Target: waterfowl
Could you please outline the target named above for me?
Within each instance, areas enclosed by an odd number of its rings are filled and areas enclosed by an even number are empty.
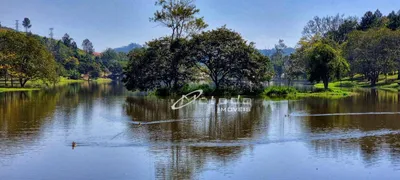
[[[73,141],[72,144],[72,149],[74,149],[77,145],[77,143]]]

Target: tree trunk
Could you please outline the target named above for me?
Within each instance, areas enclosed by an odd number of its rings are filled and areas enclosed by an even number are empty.
[[[377,80],[379,76],[378,74],[378,77],[374,75],[373,77],[370,77],[371,87],[375,87],[376,85]]]
[[[327,90],[328,89],[328,85],[329,81],[327,80],[325,80],[323,81],[324,85],[324,89]]]
[[[5,71],[5,80],[4,78],[5,87],[7,87],[7,73],[8,73],[6,69]]]
[[[398,74],[398,80],[400,80],[400,69],[399,67]]]
[[[21,78],[19,79],[21,87],[24,87],[27,81],[27,80]]]

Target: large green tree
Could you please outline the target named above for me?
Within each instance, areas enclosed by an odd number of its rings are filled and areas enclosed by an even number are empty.
[[[371,86],[375,86],[379,76],[381,73],[386,74],[395,70],[396,66],[396,63],[399,63],[400,51],[400,31],[392,31],[386,28],[382,28],[380,29],[371,29],[367,31],[355,31],[349,35],[349,41],[344,45],[344,50],[346,57],[352,61],[350,61],[352,68],[355,68],[357,73],[363,74],[370,80]]]
[[[347,62],[341,57],[340,53],[335,49],[328,43],[323,41],[317,41],[313,43],[307,51],[307,69],[310,82],[318,81],[322,81],[325,89],[328,89],[329,82],[336,76],[338,71],[342,71],[347,69]]]
[[[10,76],[19,80],[21,87],[24,87],[27,81],[32,80],[42,80],[48,82],[53,82],[57,81],[57,75],[55,69],[56,63],[52,55],[47,51],[45,46],[41,44],[39,40],[30,35],[26,35],[18,32],[7,30],[0,30],[0,52],[7,55],[11,55],[14,57],[9,61],[7,61],[7,66],[9,67],[8,72]]]
[[[260,54],[254,47],[253,43],[247,44],[240,34],[224,27],[222,27],[215,30],[208,31],[194,36],[192,40],[192,50],[197,67],[209,76],[214,83],[217,91],[221,88],[236,87],[236,88],[244,85],[259,86],[265,79],[266,75],[270,69],[270,62],[269,58]],[[205,69],[201,67],[207,67]]]
[[[176,39],[172,45],[169,37],[167,38],[162,38],[148,42],[147,44],[147,48],[132,51],[129,55],[129,62],[125,71],[125,77],[124,81],[128,89],[133,90],[137,89],[142,90],[150,90],[164,88],[170,93],[176,92],[178,90],[192,78],[193,71],[191,70],[193,66],[193,62],[191,62],[188,55],[190,51],[187,40],[183,39]]]

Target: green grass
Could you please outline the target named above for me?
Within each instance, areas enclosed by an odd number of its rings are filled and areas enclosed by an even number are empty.
[[[32,91],[41,90],[38,88],[0,88],[0,93],[6,92],[10,92],[25,91]]]
[[[375,88],[385,90],[396,91],[400,90],[400,85],[399,87],[400,80],[397,80],[398,75],[396,74],[394,75],[388,75],[387,78],[383,75],[380,75],[377,82],[375,87],[371,87],[370,82],[371,81],[364,80],[361,75],[356,75],[352,80],[349,78],[344,78],[342,81],[330,82],[328,88],[333,89],[341,88],[342,90],[348,88]],[[319,84],[313,85],[317,88],[323,88],[323,84],[321,83],[317,83]]]
[[[351,96],[355,95],[357,94],[349,89],[346,89],[330,88],[327,90],[317,88],[319,89],[317,89],[313,91],[298,93],[295,95],[298,97],[316,97],[323,98],[336,99]]]
[[[105,83],[112,82],[112,79],[106,78],[99,78],[91,81],[99,83]]]
[[[39,90],[42,88],[49,86],[52,86],[52,84],[49,84],[46,86],[46,83],[42,81],[38,80],[34,81],[28,81],[26,84],[25,88],[5,87],[0,87],[0,93],[3,92],[7,92],[24,91],[28,91]],[[69,85],[67,84],[78,83],[87,82],[86,80],[80,79],[77,80],[65,78],[66,77],[60,77],[59,82],[58,82],[54,85],[58,86]],[[105,78],[99,78],[95,80],[91,80],[91,82],[102,83],[107,83],[112,81],[111,79]],[[16,86],[19,86],[19,84],[16,84]]]
[[[263,97],[268,99],[272,98],[273,99],[279,98],[277,99],[295,99],[311,97],[325,98],[334,99],[346,97],[354,95],[357,95],[352,90],[348,89],[341,89],[334,87],[327,89],[329,90],[325,90],[322,88],[318,88],[312,91],[304,92],[300,92],[295,89],[295,88],[291,87],[275,86],[270,86],[272,87],[267,87],[262,94]]]
[[[264,90],[262,94],[263,96],[274,97],[284,97],[290,95],[296,94],[298,92],[294,87],[276,86],[271,86],[264,89]]]

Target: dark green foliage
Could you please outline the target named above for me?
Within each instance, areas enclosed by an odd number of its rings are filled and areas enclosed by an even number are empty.
[[[87,39],[85,39],[82,43],[82,47],[85,52],[89,54],[93,54],[94,50],[94,49],[93,45],[91,41]]]
[[[31,22],[29,18],[24,18],[23,22],[22,23],[23,27],[24,26],[26,34],[27,32],[28,34],[28,30],[32,27]]]
[[[328,88],[328,84],[331,79],[337,75],[337,72],[345,71],[348,63],[343,60],[338,52],[331,46],[325,42],[319,41],[313,43],[311,48],[309,50],[307,56],[308,61],[307,65],[307,69],[309,74],[309,81],[312,82],[319,81],[323,81],[325,90]]]
[[[149,48],[135,49],[129,55],[129,61],[127,69],[125,71],[125,76],[124,81],[128,89],[133,90],[139,89],[145,91],[161,88],[165,88],[172,93],[178,90],[192,78],[192,70],[193,64],[188,57],[189,53],[189,48],[185,39],[180,39],[174,40],[172,44],[170,38],[163,38],[146,43]]]
[[[31,35],[28,35],[14,31],[8,30],[0,30],[0,68],[5,70],[7,75],[14,78],[18,79],[21,87],[24,87],[27,81],[32,80],[41,80],[52,83],[56,82],[58,78],[56,74],[56,64],[52,55],[48,52],[46,48],[38,39]]]
[[[399,64],[398,58],[400,55],[400,35],[399,31],[393,31],[386,28],[382,28],[380,29],[373,29],[366,31],[355,31],[349,35],[349,39],[344,47],[344,51],[347,58],[348,58],[352,68],[356,72],[362,74],[370,80],[371,86],[375,86],[379,76],[381,73],[386,74],[395,71]]]
[[[400,27],[400,12],[399,10],[396,14],[393,10],[388,16],[389,22],[388,21],[387,27],[392,30],[398,30]]]
[[[75,70],[70,70],[68,73],[68,78],[71,79],[75,79],[76,80],[81,78],[81,74],[78,72],[80,71],[78,71],[74,69]]]
[[[257,51],[252,43],[248,44],[242,38],[240,34],[226,28],[226,26],[215,30],[204,32],[198,35],[193,36],[192,43],[192,54],[198,68],[208,75],[209,77],[214,83],[216,90],[232,88],[237,89],[246,89],[250,90],[260,88],[261,82],[267,80],[269,71],[270,63],[271,63],[268,57],[264,56]],[[207,67],[205,69],[201,67]]]
[[[376,10],[375,13],[373,13],[370,11],[366,12],[364,16],[362,18],[358,28],[360,30],[365,31],[372,28],[378,28],[384,26],[383,16],[379,10]]]

